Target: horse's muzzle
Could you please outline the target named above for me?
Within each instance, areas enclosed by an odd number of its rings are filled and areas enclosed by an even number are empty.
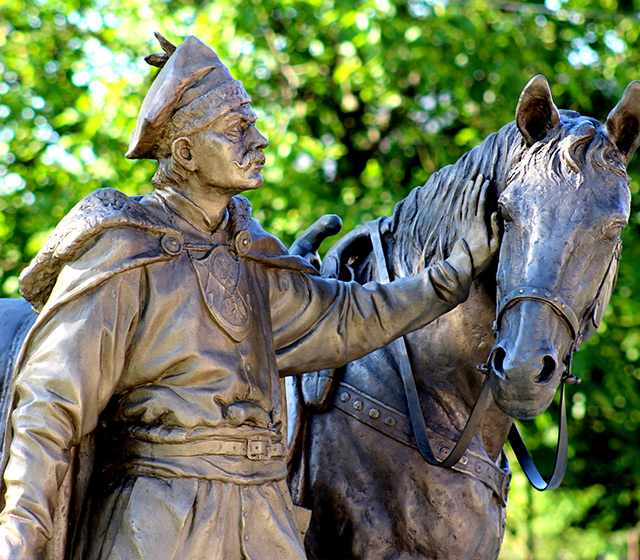
[[[522,419],[532,418],[544,412],[553,398],[557,385],[553,379],[559,379],[558,373],[557,360],[553,351],[549,349],[541,349],[519,353],[513,351],[509,352],[500,344],[496,344],[492,352],[489,371],[491,388],[496,405],[509,416]]]

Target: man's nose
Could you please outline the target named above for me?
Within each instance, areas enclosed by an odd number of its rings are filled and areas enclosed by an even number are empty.
[[[257,127],[253,126],[252,131],[252,137],[249,144],[249,149],[260,149],[264,150],[268,147],[269,143],[266,137],[260,133]]]

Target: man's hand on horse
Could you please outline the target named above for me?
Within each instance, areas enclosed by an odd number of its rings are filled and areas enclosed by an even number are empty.
[[[490,232],[487,226],[485,218],[486,214],[486,203],[490,182],[482,175],[478,175],[470,188],[466,189],[467,195],[462,207],[462,213],[460,238],[454,246],[448,261],[455,266],[460,273],[467,273],[472,279],[484,271],[493,260],[499,249],[500,243],[500,232],[497,213],[492,213],[490,219]]]

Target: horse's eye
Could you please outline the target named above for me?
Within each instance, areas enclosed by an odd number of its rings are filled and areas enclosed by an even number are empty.
[[[628,222],[621,220],[617,220],[604,229],[604,235],[605,238],[611,241],[615,241],[619,239],[622,231]]]
[[[508,222],[512,221],[513,217],[509,211],[506,207],[502,202],[498,202],[498,207],[499,213],[504,222]]]

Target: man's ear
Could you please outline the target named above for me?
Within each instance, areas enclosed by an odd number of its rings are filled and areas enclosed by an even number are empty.
[[[196,163],[193,157],[191,140],[186,137],[180,137],[172,142],[172,155],[176,162],[189,171],[196,171]]]

